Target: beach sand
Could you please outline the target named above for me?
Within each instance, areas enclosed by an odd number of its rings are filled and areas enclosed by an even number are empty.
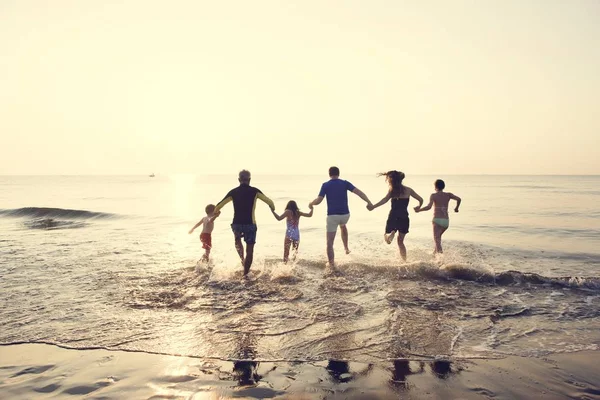
[[[45,344],[18,344],[0,346],[0,399],[67,398],[81,397],[99,399],[193,399],[268,398],[310,399],[317,398],[340,399],[380,399],[403,398],[413,399],[530,398],[559,399],[563,398],[600,399],[600,365],[597,352],[583,352],[553,355],[545,358],[506,357],[502,359],[442,361],[396,360],[373,365],[341,361],[307,362],[234,362],[132,352],[100,350],[73,350]]]

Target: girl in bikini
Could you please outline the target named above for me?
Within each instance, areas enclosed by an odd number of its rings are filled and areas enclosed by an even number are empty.
[[[397,241],[402,259],[406,262],[406,248],[404,244],[404,239],[409,230],[409,223],[408,204],[411,196],[415,198],[419,203],[415,210],[419,209],[423,203],[423,199],[412,189],[402,184],[405,174],[394,170],[379,174],[377,176],[385,176],[389,187],[388,192],[384,198],[377,203],[371,206],[366,206],[370,211],[386,203],[391,199],[391,209],[386,224],[384,239],[389,245],[393,239],[395,234],[398,233]]]
[[[299,228],[299,220],[301,216],[306,217],[312,217],[313,213],[313,207],[310,205],[310,213],[305,213],[300,211],[295,201],[289,201],[284,212],[279,216],[273,209],[272,212],[276,219],[280,221],[286,218],[286,233],[284,241],[284,251],[283,260],[286,264],[289,258],[290,247],[292,247],[294,251],[293,259],[295,260],[298,250],[300,237]]]
[[[414,210],[417,212],[426,211],[430,209],[434,206],[434,216],[432,221],[433,229],[433,233],[435,245],[435,249],[434,253],[443,253],[441,242],[441,238],[443,234],[449,227],[449,221],[448,206],[451,199],[456,200],[457,204],[454,210],[455,212],[459,212],[459,207],[461,203],[461,198],[451,193],[444,192],[445,184],[443,180],[437,179],[434,184],[436,192],[431,195],[429,204],[422,208]]]

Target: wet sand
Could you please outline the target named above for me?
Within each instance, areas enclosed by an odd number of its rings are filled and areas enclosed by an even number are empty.
[[[350,399],[381,399],[404,398],[412,399],[531,398],[558,399],[565,398],[600,399],[600,365],[598,352],[583,352],[553,355],[542,359],[517,357],[489,360],[457,360],[452,362],[423,360],[395,360],[374,364],[334,361],[311,363],[226,361],[119,351],[97,350],[72,350],[44,344],[0,345],[0,399],[63,398],[81,397],[103,399],[225,399],[229,398]]]

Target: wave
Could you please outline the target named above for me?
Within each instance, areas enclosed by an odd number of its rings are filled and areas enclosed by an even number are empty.
[[[521,285],[547,285],[578,289],[600,290],[600,277],[579,277],[575,276],[555,277],[548,277],[534,273],[529,273],[511,270],[507,271],[497,272],[488,271],[471,265],[461,264],[457,264],[437,265],[433,263],[424,263],[419,263],[409,264],[402,269],[406,277],[413,277],[435,279],[450,279],[492,284],[500,286]]]
[[[50,218],[43,218],[39,219],[34,219],[23,223],[24,226],[29,229],[41,229],[46,230],[67,229],[71,229],[82,228],[88,225],[88,223],[81,221],[66,221],[58,220]]]
[[[45,218],[54,219],[60,218],[61,219],[91,219],[112,218],[117,216],[114,214],[72,209],[37,207],[24,207],[26,208],[10,209],[0,209],[0,216],[4,217],[41,219]]]
[[[544,276],[539,274],[512,270],[496,272],[473,264],[455,263],[444,263],[440,261],[420,261],[400,265],[378,265],[357,263],[339,264],[339,273],[356,277],[365,274],[373,274],[390,276],[399,275],[400,279],[412,279],[420,281],[437,280],[455,280],[502,286],[537,285],[553,286],[563,288],[583,289],[596,291],[600,291],[600,277],[590,276],[574,276],[552,277]],[[308,267],[322,267],[322,262],[302,260],[297,263]]]

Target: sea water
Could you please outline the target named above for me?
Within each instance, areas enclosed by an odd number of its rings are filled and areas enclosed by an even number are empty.
[[[361,199],[350,193],[350,255],[345,254],[338,234],[335,250],[339,271],[332,275],[325,270],[325,202],[315,208],[314,217],[300,219],[301,242],[297,261],[282,264],[285,223],[276,221],[264,202],[256,205],[258,232],[251,278],[243,281],[230,227],[234,207],[228,204],[215,222],[210,264],[198,263],[203,253],[197,232],[189,236],[188,230],[204,216],[204,206],[220,201],[237,183],[236,176],[158,175],[153,176],[0,176],[0,343],[41,342],[76,348],[102,348],[225,359],[290,360],[343,360],[371,362],[401,358],[409,359],[495,357],[512,354],[530,356],[598,348],[600,337],[600,176],[444,176],[447,190],[464,199],[459,213],[450,212],[450,227],[443,237],[444,256],[432,256],[431,211],[415,214],[410,201],[410,231],[405,240],[409,261],[402,263],[396,243],[385,244],[383,236],[389,203],[369,213]],[[296,200],[304,212],[327,176],[272,176],[255,174],[251,182],[272,199],[281,213],[289,200]],[[387,194],[385,181],[372,175],[343,176],[366,193],[374,203]],[[404,182],[428,201],[436,176],[408,176]]]

